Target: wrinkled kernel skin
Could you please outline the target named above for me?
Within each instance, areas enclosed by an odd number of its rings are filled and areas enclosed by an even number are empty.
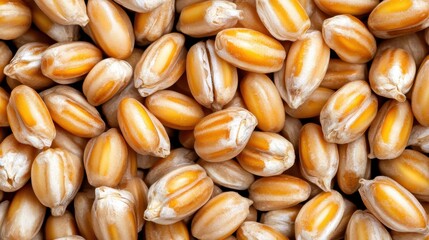
[[[60,148],[56,149],[51,148],[40,153],[35,159],[31,168],[32,186],[35,194],[41,203],[51,208],[51,214],[54,216],[62,216],[67,206],[75,196],[81,185],[84,171],[82,162],[76,155],[72,154],[66,150]]]
[[[329,142],[340,144],[344,144],[352,142],[362,136],[375,118],[378,110],[378,101],[376,95],[372,93],[368,83],[365,81],[359,80],[347,83],[334,93],[328,100],[322,109],[320,115],[320,121],[325,139]]]
[[[252,113],[245,109],[238,107],[231,107],[205,116],[196,126],[194,130],[195,141],[194,148],[197,154],[204,160],[214,162],[220,162],[228,160],[237,156],[244,148],[248,142],[254,129],[257,124],[257,119]]]
[[[182,166],[166,174],[153,184],[150,187],[148,193],[148,206],[144,214],[145,220],[165,225],[175,223],[182,220],[196,212],[200,208],[208,201],[213,192],[214,184],[210,177],[208,177],[204,169],[195,163],[190,165]]]

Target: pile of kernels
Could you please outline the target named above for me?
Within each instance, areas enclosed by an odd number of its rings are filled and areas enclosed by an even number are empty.
[[[157,240],[170,239],[256,239],[261,240],[280,239],[429,239],[429,46],[429,0],[419,0],[95,0],[0,0],[0,180],[0,240],[79,239]]]

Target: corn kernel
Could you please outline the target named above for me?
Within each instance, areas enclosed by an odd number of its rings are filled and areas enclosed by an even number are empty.
[[[340,15],[327,19],[323,22],[322,33],[327,45],[336,52],[341,59],[350,63],[365,63],[371,60],[374,56],[376,52],[376,42],[373,36],[362,22],[357,18],[351,15]]]
[[[164,126],[174,128],[172,129],[187,130],[192,130],[199,121],[204,117],[204,113],[202,107],[194,99],[187,96],[174,91],[166,90],[160,90],[145,99],[145,104],[149,111],[155,115],[160,121]]]
[[[401,232],[391,231],[390,234],[393,240],[407,240],[411,239],[418,240],[428,240],[429,238],[429,234],[427,233],[417,233]]]
[[[13,54],[12,52],[6,44],[5,42],[1,41],[0,42],[0,82],[4,80],[5,75],[3,72],[6,65],[9,63],[13,56]]]
[[[149,186],[153,184],[163,176],[169,172],[181,166],[193,164],[198,157],[194,151],[183,148],[177,148],[172,150],[171,150],[170,154],[164,158],[157,160],[150,169],[146,176],[145,181]]]
[[[201,120],[196,126],[194,130],[195,142],[194,147],[197,154],[206,161],[213,162],[219,162],[231,159],[238,155],[245,147],[250,138],[253,131],[257,123],[257,121],[253,114],[244,109],[236,107],[232,107],[208,115]]]
[[[135,68],[137,64],[144,52],[144,50],[140,48],[135,47],[132,52],[130,56],[124,60],[130,64],[133,69]]]
[[[17,87],[17,86],[22,85],[19,81],[15,79],[8,76],[6,76],[6,82],[9,88],[12,90]]]
[[[100,135],[105,130],[105,124],[98,111],[96,108],[89,104],[82,93],[72,87],[59,85],[46,90],[40,94],[41,95],[55,123],[62,127],[67,131],[79,137],[90,138]]]
[[[78,231],[73,214],[68,211],[67,211],[61,216],[56,216],[52,215],[48,217],[44,226],[45,238],[46,240],[50,240],[59,239],[67,237],[71,240],[73,239],[72,236],[78,234]]]
[[[31,166],[33,161],[37,154],[37,150],[31,146],[23,144],[17,141],[13,134],[11,134],[2,141],[0,145],[0,161],[1,165],[0,172],[0,190],[6,192],[14,192],[23,187],[27,182],[30,178],[31,174]]]
[[[264,25],[275,38],[279,40],[284,40],[295,41],[301,38],[304,33],[310,28],[310,21],[309,17],[307,13],[301,4],[298,0],[288,0],[284,1],[272,0],[256,0],[256,9],[259,17]]]
[[[78,192],[74,199],[74,214],[78,229],[80,233],[85,239],[90,240],[94,240],[96,239],[93,227],[92,228],[91,210],[95,196],[94,189],[87,191]]]
[[[429,141],[428,143],[429,137],[428,139],[429,132],[429,128],[417,124],[413,126],[407,145],[418,149],[422,152],[427,153],[429,153]]]
[[[322,129],[319,125],[312,123],[308,123],[301,128],[299,146],[299,151],[301,172],[304,178],[315,184],[324,191],[330,191],[332,186],[332,180],[336,174],[338,169],[339,159],[338,149],[336,144],[327,142],[323,136]]]
[[[219,195],[219,194],[223,193],[223,190],[219,187],[216,185],[213,186],[213,191],[211,197],[210,195],[210,199],[211,199]],[[192,219],[194,215],[192,215],[188,218],[184,219],[184,220],[188,225]],[[250,207],[249,209],[249,213],[248,217],[250,214]]]
[[[421,64],[415,79],[412,94],[411,103],[413,115],[420,124],[426,127],[429,126],[429,113],[426,106],[429,104],[429,99],[427,91],[425,90],[429,85],[429,57],[426,57]]]
[[[409,191],[416,195],[420,195],[429,196],[429,158],[425,155],[417,151],[409,149],[406,149],[401,155],[396,158],[392,159],[388,161],[379,161],[378,165],[381,173],[386,176],[391,178],[396,181]]]
[[[183,221],[180,221],[173,224],[165,225],[157,224],[153,222],[149,222],[145,223],[145,229],[144,231],[146,240],[152,240],[167,239],[171,238],[175,240],[183,239],[184,240],[190,239],[190,236],[189,231],[186,225]]]
[[[272,176],[280,174],[292,166],[295,161],[295,152],[291,143],[279,134],[266,132],[254,131],[251,136],[248,143],[241,153],[236,157],[241,166],[247,171],[258,176]]]
[[[144,173],[142,172],[139,173],[138,164],[138,160],[137,153],[129,146],[127,146],[127,152],[128,150],[127,158],[126,163],[127,161],[127,166],[125,171],[122,177],[121,182],[122,183],[124,183],[135,177],[138,177],[140,173],[143,174],[142,176],[141,174],[141,179],[143,179],[144,178]]]
[[[253,205],[249,207],[249,213],[246,218],[245,221],[257,221],[258,217],[258,212],[254,206]]]
[[[365,136],[361,136],[361,137],[354,141],[350,143],[346,144],[338,145],[339,160],[339,164],[338,171],[336,176],[338,185],[340,187],[341,191],[347,194],[351,194],[357,191],[360,186],[359,180],[362,178],[368,179],[371,172],[371,162],[368,157],[368,153],[366,141]]]
[[[395,49],[387,49],[379,54],[374,60],[371,66],[369,74],[369,81],[373,91],[380,96],[396,99],[398,101],[402,102],[406,100],[405,94],[410,90],[413,83],[416,71],[416,65],[411,54],[404,50],[399,48]]]
[[[346,233],[346,238],[351,239],[391,239],[389,232],[386,229],[372,214],[366,211],[357,210],[352,216],[348,225]]]
[[[31,10],[32,18],[34,25],[44,33],[56,41],[59,42],[76,41],[79,37],[79,31],[80,29],[78,25],[65,25],[59,24],[50,19],[37,5],[34,1],[27,1]]]
[[[215,35],[220,31],[234,26],[242,16],[243,12],[237,9],[235,4],[228,1],[218,0],[214,1],[210,0],[205,2],[191,4],[183,8],[180,14],[176,28],[183,33],[190,36],[200,38]]]
[[[28,86],[20,85],[12,90],[7,107],[7,111],[8,121],[15,137],[19,142],[31,145],[36,148],[40,149],[50,146],[56,134],[55,127],[47,107],[37,92]]]
[[[82,79],[84,75],[88,73],[102,58],[102,53],[97,47],[87,42],[74,41],[74,42],[57,43],[46,49],[42,56],[41,63],[41,72],[47,77],[60,84],[68,84],[76,82]]]
[[[245,104],[242,96],[239,90],[237,90],[230,102],[229,102],[225,105],[223,109],[229,108],[232,107],[240,107],[246,109],[247,109],[246,105]]]
[[[242,16],[243,17],[238,20],[236,27],[243,27],[248,29],[252,29],[260,32],[266,35],[271,35],[270,33],[264,25],[258,15],[256,8],[256,0],[236,0],[232,1],[236,4],[238,10],[240,10],[243,12]],[[179,1],[181,0],[177,1],[175,2],[181,2]]]
[[[130,81],[125,87],[122,91],[119,92],[109,100],[103,104],[101,108],[103,113],[106,118],[107,122],[110,127],[114,127],[118,128],[119,126],[117,116],[118,106],[122,99],[127,98],[133,98],[137,100],[138,101],[143,101],[143,97],[141,97],[139,93],[135,87],[133,81]]]
[[[12,59],[9,64],[5,66],[4,70],[4,74],[17,80],[21,83],[26,85],[36,90],[41,90],[51,86],[55,83],[49,78],[43,75],[41,69],[41,61],[44,51],[48,48],[48,44],[35,42],[26,44],[19,48]]]
[[[134,70],[134,85],[138,90],[140,94],[144,97],[148,96],[159,90],[165,89],[173,85],[185,71],[185,61],[187,52],[184,46],[185,39],[183,34],[177,33],[170,33],[163,36],[151,44],[144,52]]]
[[[187,56],[186,63],[187,73],[186,71],[188,85],[193,97],[204,107],[219,110],[231,100],[237,91],[238,81],[237,69],[232,65],[221,58],[216,54],[213,40],[208,40],[205,42],[199,42],[191,47]]]
[[[88,140],[84,138],[76,136],[68,132],[59,126],[55,124],[56,134],[56,135],[52,143],[51,148],[61,148],[68,151],[73,154],[77,156],[79,159],[83,159],[83,156],[84,150]]]
[[[284,47],[275,39],[257,31],[243,28],[231,28],[229,29],[223,30],[216,35],[215,45],[215,49],[218,56],[235,66],[244,70],[260,73],[266,73],[279,71],[283,64],[286,54]]]
[[[42,226],[46,212],[46,208],[39,202],[32,189],[30,184],[28,184],[16,192],[10,204],[3,222],[1,226],[0,237],[2,239],[32,239],[38,233]]]
[[[135,177],[128,179],[123,182],[119,185],[119,189],[128,191],[129,192],[133,195],[135,202],[135,211],[137,223],[137,230],[139,233],[142,229],[145,223],[144,216],[144,212],[147,206],[147,196],[148,188],[141,178]]]
[[[262,214],[260,222],[269,226],[275,229],[281,233],[285,236],[292,239],[295,235],[295,221],[297,216],[299,212],[302,207],[300,204],[293,207],[285,208],[285,209],[269,211]]]
[[[112,58],[106,58],[95,65],[88,74],[85,78],[82,86],[83,92],[87,99],[90,104],[94,106],[97,106],[106,102],[112,98],[116,94],[125,88],[131,79],[133,70],[130,64],[123,60],[116,59]]]
[[[311,31],[302,35],[300,40],[295,41],[290,47],[286,61],[282,69],[275,74],[275,82],[278,90],[283,99],[291,108],[295,109],[305,102],[321,83],[328,67],[329,59],[330,58],[328,45],[324,43],[321,33],[318,31]],[[314,59],[318,59],[318,61],[314,61]]]
[[[254,176],[241,167],[237,162],[233,160],[229,160],[221,162],[208,162],[201,159],[196,163],[204,168],[208,176],[212,179],[214,183],[227,188],[237,190],[244,190],[248,189],[250,185],[255,181]]]
[[[207,0],[176,0],[175,3],[175,8],[177,13],[180,13],[183,9],[184,8],[192,4],[202,2]]]
[[[347,83],[352,81],[359,80],[364,80],[368,78],[368,74],[367,65],[365,64],[348,63],[339,59],[330,59],[327,71],[320,85],[322,87],[329,88],[335,90],[340,88]]]
[[[340,222],[335,230],[331,233],[330,238],[330,239],[337,240],[343,239],[345,235],[347,227],[351,217],[356,210],[357,210],[357,206],[348,200],[344,198],[345,208],[344,213]]]
[[[175,10],[174,12],[175,1],[171,0],[168,0],[155,9],[146,13],[136,13],[133,26],[136,42],[141,45],[146,45],[151,43],[155,41],[164,35],[170,33],[174,26],[174,22]],[[132,0],[128,2],[133,2]]]
[[[393,100],[389,100],[382,106],[368,131],[368,135],[369,145],[371,149],[369,156],[370,158],[387,159],[397,158],[404,150],[407,144],[413,125],[413,117],[411,107],[408,101],[402,102],[403,103]]]
[[[355,15],[363,15],[369,13],[379,4],[380,0],[373,0],[353,1],[353,2],[345,0],[313,0],[319,9],[330,15],[348,14]]]
[[[304,9],[308,16],[311,16],[315,11],[317,7],[314,2],[313,0],[298,0],[298,1]]]
[[[35,2],[39,7],[49,18],[58,23],[64,25],[79,25],[83,27],[87,24],[89,20],[86,11],[86,5],[84,0],[75,0],[71,1],[65,0],[35,0]]]
[[[290,142],[291,142],[294,148],[295,152],[297,152],[299,147],[300,129],[301,131],[302,125],[302,124],[300,120],[296,118],[286,115],[286,119],[285,124],[283,128],[280,133],[283,136]]]
[[[213,182],[206,174],[203,168],[196,164],[189,165],[180,167],[168,173],[163,176],[149,188],[148,197],[148,206],[144,214],[145,220],[154,222],[160,224],[171,224],[180,221],[196,212],[200,208],[208,201],[213,191]]]
[[[397,182],[388,177],[379,176],[371,180],[361,180],[361,187],[359,188],[359,192],[364,203],[368,210],[382,223],[387,227],[398,232],[418,232],[422,233],[427,231],[428,227],[428,219],[427,214],[422,206],[414,196]]]
[[[159,157],[166,157],[170,152],[170,140],[164,127],[155,116],[154,116],[139,102],[135,99],[131,98],[123,98],[118,107],[118,122],[123,135],[128,144],[139,154],[147,154]]]
[[[329,98],[334,92],[333,90],[327,88],[321,87],[319,87],[315,89],[315,90],[298,108],[294,109],[290,107],[289,107],[286,103],[284,107],[287,114],[295,118],[310,118],[319,116],[322,109],[325,104]]]
[[[309,184],[305,181],[299,178],[287,175],[276,175],[278,176],[264,177],[257,180],[249,187],[249,198],[254,202],[253,206],[260,211],[267,211],[278,210],[294,206],[308,199],[309,198],[311,189]]]
[[[120,132],[115,127],[90,140],[85,147],[84,158],[84,163],[88,181],[92,186],[96,187],[103,186],[114,187],[119,184],[125,172],[127,165],[127,161],[128,151],[126,143]]]
[[[34,192],[37,197],[42,204],[50,208],[52,216],[59,216],[63,215],[68,205],[72,201],[79,189],[83,179],[84,171],[82,162],[77,156],[65,150],[59,148],[55,149],[50,148],[39,153],[33,162],[31,169],[31,181]]]
[[[31,11],[27,5],[23,1],[19,0],[10,0],[6,1],[0,1],[0,39],[5,40],[11,40],[16,38],[20,36],[26,32],[30,28],[31,24]]]
[[[13,44],[18,48],[19,48],[28,43],[37,42],[43,43],[51,45],[51,44],[55,43],[50,37],[35,28],[30,28],[30,29],[20,36],[12,40]]]
[[[353,81],[346,84],[334,93],[328,100],[322,109],[320,115],[320,121],[325,139],[329,142],[341,144],[352,142],[362,136],[376,116],[377,115],[378,101],[376,97],[372,92],[367,82],[363,81]]]
[[[345,203],[341,194],[334,190],[330,192],[326,192],[318,194],[304,205],[299,212],[295,222],[295,237],[297,240],[306,239],[327,239],[337,227],[341,220],[345,210]]]
[[[5,127],[9,126],[9,124],[7,116],[7,105],[9,101],[9,98],[10,96],[8,92],[2,88],[0,86],[0,127]]]
[[[113,0],[116,2],[126,8],[138,13],[144,13],[149,12],[154,10],[160,6],[164,3],[165,3],[171,0]]]
[[[401,48],[411,54],[413,57],[417,66],[419,66],[423,60],[429,53],[429,49],[427,48],[427,44],[419,33],[412,33],[405,35],[389,39],[386,39],[380,42],[377,47],[377,55],[389,48]]]
[[[252,203],[252,201],[246,198],[242,197],[236,192],[224,192],[215,197],[210,200],[197,212],[193,218],[191,227],[192,235],[199,239],[222,239],[234,233],[245,220],[249,213],[249,208]]]
[[[429,26],[429,4],[426,0],[388,0],[387,1],[383,1],[375,7],[368,18],[368,24],[369,28],[374,35],[380,38],[390,38],[416,32]]]
[[[119,6],[112,1],[104,0],[89,0],[88,3],[87,9],[89,20],[88,25],[90,29],[92,38],[108,56],[120,59],[125,59],[131,55],[135,40],[133,29],[131,22],[126,12]]]
[[[125,190],[119,190],[103,186],[95,189],[95,199],[91,211],[92,222],[95,234],[98,239],[104,239],[108,240],[119,239],[137,239],[137,225],[135,209],[135,201],[133,195],[129,192]]]
[[[246,221],[241,225],[237,231],[236,236],[237,234],[237,240],[248,240],[267,239],[288,240],[288,238],[284,236],[279,232],[273,228],[267,225],[261,223],[250,221]]]
[[[258,121],[257,127],[263,131],[272,132],[279,132],[283,127],[285,123],[285,117],[282,100],[274,84],[269,77],[264,74],[252,73],[247,73],[240,82],[240,91],[245,104],[248,110],[254,114]],[[268,119],[267,116],[271,116]]]

